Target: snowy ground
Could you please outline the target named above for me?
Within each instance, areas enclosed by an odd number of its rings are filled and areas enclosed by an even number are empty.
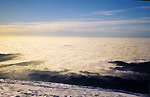
[[[72,85],[65,84],[53,83],[49,82],[31,81],[24,81],[14,80],[4,79],[0,79],[0,97],[148,97],[148,95],[144,95],[140,94],[126,92],[114,90],[106,89],[96,88],[88,87],[84,87]]]

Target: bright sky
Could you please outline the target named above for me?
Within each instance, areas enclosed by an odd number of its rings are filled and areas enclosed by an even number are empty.
[[[124,37],[150,37],[150,1],[123,0],[0,0],[0,35],[43,35],[66,36],[93,36]]]

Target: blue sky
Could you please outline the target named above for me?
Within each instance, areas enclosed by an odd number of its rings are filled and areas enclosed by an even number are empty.
[[[150,2],[148,1],[125,0],[0,0],[0,35],[43,35],[66,36],[91,36],[126,37],[150,37]]]

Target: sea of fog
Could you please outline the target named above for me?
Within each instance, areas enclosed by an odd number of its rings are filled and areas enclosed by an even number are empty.
[[[16,79],[23,80],[33,80],[46,81],[71,84],[91,86],[105,88],[117,89],[122,90],[133,92],[148,94],[149,90],[150,73],[149,69],[150,69],[150,38],[112,38],[90,37],[42,37],[4,36],[0,36],[0,78]]]

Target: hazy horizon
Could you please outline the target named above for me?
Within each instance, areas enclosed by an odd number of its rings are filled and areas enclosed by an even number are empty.
[[[25,36],[54,36],[89,37],[146,37],[150,38],[150,2],[148,1],[125,0],[88,0],[1,0],[0,3],[0,35],[11,35],[16,36],[14,35],[20,36],[18,35]]]

